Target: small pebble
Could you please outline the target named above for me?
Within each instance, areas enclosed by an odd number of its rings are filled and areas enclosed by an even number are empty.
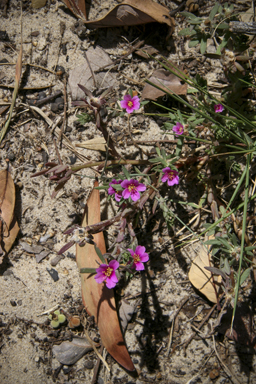
[[[43,91],[38,93],[39,100],[41,100],[45,98],[46,97],[46,93]]]
[[[9,160],[12,161],[16,160],[15,159],[15,155],[11,150],[7,155]]]
[[[62,255],[58,255],[54,257],[50,262],[50,263],[52,266],[56,266],[58,264],[61,259],[63,259],[63,256]]]
[[[93,369],[94,367],[94,365],[92,361],[88,360],[86,362],[85,360],[84,367],[87,369]]]
[[[50,275],[54,281],[55,282],[59,280],[58,272],[54,269],[52,268],[50,271],[47,267],[47,270]]]
[[[51,106],[51,111],[55,113],[59,111],[59,105],[55,103],[52,103]]]
[[[62,76],[65,72],[65,70],[63,66],[61,66],[57,65],[56,69],[56,73],[58,76]]]
[[[10,300],[10,304],[14,307],[17,306],[17,302],[16,304],[15,300]]]
[[[6,31],[0,31],[0,41],[9,41],[9,37]]]

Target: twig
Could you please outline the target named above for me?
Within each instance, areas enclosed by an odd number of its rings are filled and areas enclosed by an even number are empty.
[[[62,91],[58,90],[59,91],[55,91],[57,92],[44,98],[40,100],[36,101],[34,105],[36,106],[40,106],[52,100],[53,99],[57,98],[58,96],[62,95]]]
[[[233,383],[237,384],[241,384],[231,372],[230,370],[222,360],[219,355],[217,350],[215,340],[214,335],[212,335],[214,350],[217,357],[220,363],[224,369],[228,377]]]
[[[176,318],[182,308],[187,301],[189,300],[190,296],[188,296],[184,298],[178,309],[177,309],[175,314],[173,318],[172,325],[169,337],[169,339],[167,347],[167,355],[168,357],[172,341],[174,326]]]
[[[85,53],[85,58],[87,62],[89,68],[92,76],[94,87],[97,88],[96,80],[94,72],[91,66],[88,58],[86,52]]]
[[[65,131],[66,124],[67,118],[66,119],[67,113],[67,93],[66,89],[67,85],[67,78],[65,74],[64,77],[64,108],[63,117],[63,121],[60,132],[59,137],[60,148],[62,145],[62,136]]]
[[[216,303],[209,311],[207,315],[205,317],[200,323],[197,328],[199,329],[203,328],[202,327],[210,317],[214,311],[217,307],[218,303]],[[188,339],[188,340],[183,343],[183,347],[184,351],[192,340],[196,335],[198,333],[194,332],[193,332],[191,336]],[[224,297],[225,293],[224,293],[220,296],[219,301]]]
[[[95,73],[99,72],[103,70],[108,67],[113,65],[113,66],[117,64],[119,61],[128,56],[133,52],[142,46],[145,42],[146,41],[142,40],[137,43],[125,54],[115,60],[111,63],[101,67],[96,70],[95,69]]]
[[[21,34],[21,45],[16,65],[15,74],[15,78],[14,89],[12,97],[12,102],[10,108],[9,115],[7,119],[3,128],[1,129],[0,134],[0,143],[1,143],[7,131],[11,121],[13,111],[17,96],[18,93],[20,80],[22,72],[22,52],[23,52],[22,48],[23,44],[22,31],[23,26],[22,23],[22,2],[20,2],[21,4],[21,13],[20,17],[21,21],[20,20]]]
[[[92,384],[94,384],[96,382],[97,378],[100,365],[101,360],[98,358],[96,365],[95,365],[93,377],[91,383]],[[102,356],[103,348],[104,350],[103,344],[100,349],[100,352],[99,352]]]

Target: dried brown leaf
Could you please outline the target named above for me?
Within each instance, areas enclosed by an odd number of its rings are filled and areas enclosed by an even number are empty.
[[[106,152],[107,146],[105,139],[102,137],[98,137],[93,139],[85,141],[81,143],[75,144],[76,147],[80,147],[92,150],[94,150]]]
[[[13,219],[15,203],[15,186],[10,173],[6,170],[2,170],[0,173],[0,216],[1,226],[3,229],[3,233],[2,231],[3,236],[8,236],[9,229]],[[1,231],[0,234],[1,236]]]
[[[45,6],[47,0],[32,0],[32,8],[37,9],[41,8]]]
[[[88,64],[86,60],[85,60],[83,65],[81,65],[72,69],[69,74],[69,84],[73,100],[77,100],[85,97],[84,92],[78,86],[78,84],[86,85],[86,88],[92,92],[95,88],[94,82],[93,80],[91,71]],[[92,71],[97,71],[100,67],[105,65],[112,64],[112,62],[108,54],[104,50],[99,47],[94,48],[90,47],[86,53],[89,62],[91,67]],[[96,85],[98,89],[105,88],[115,87],[117,83],[116,73],[108,72],[106,75],[106,72],[99,72],[95,74]]]
[[[81,274],[82,294],[83,302],[86,309],[89,314],[94,316],[98,325],[103,345],[116,361],[126,369],[133,372],[135,369],[126,347],[125,342],[120,327],[115,302],[113,289],[108,289],[104,283],[98,284],[92,275],[83,273]],[[76,257],[79,270],[83,268],[97,268],[102,263],[97,254],[93,245],[87,243],[84,247],[77,246]],[[99,190],[94,189],[88,200],[82,225],[83,227],[100,222],[100,199]],[[104,234],[101,232],[94,235],[94,241],[102,254],[106,253]],[[99,186],[96,181],[94,187]]]
[[[10,250],[18,234],[20,229],[16,218],[14,217],[13,221],[10,226],[9,231],[9,236],[5,237],[2,238],[2,242],[3,246],[1,244],[1,246],[3,250],[7,254]]]
[[[154,71],[153,75],[148,79],[151,82],[162,88],[164,91],[160,90],[149,84],[146,84],[143,90],[142,95],[142,99],[147,99],[156,101],[160,97],[164,96],[167,93],[175,93],[179,95],[187,95],[187,83],[182,84],[179,78],[175,75],[167,70],[160,69],[155,71]]]
[[[209,246],[207,251],[206,247],[202,245],[196,257],[193,261],[188,275],[190,281],[193,285],[196,288],[203,294],[207,297],[207,299],[214,303],[217,303],[217,297],[219,289],[219,285],[221,281],[221,276],[215,277],[213,278],[211,272],[205,269],[205,267],[212,267],[211,256],[209,252]]]
[[[173,28],[175,24],[174,20],[169,14],[169,10],[165,7],[151,0],[127,0],[116,6],[111,10],[102,18],[97,20],[91,21],[86,21],[85,16],[81,16],[81,13],[76,10],[75,0],[62,0],[77,17],[82,18],[86,25],[90,28],[112,27],[127,26],[143,24],[154,22],[165,23]]]

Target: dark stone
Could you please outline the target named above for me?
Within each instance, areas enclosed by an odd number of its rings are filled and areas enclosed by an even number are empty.
[[[55,282],[59,280],[58,272],[54,269],[52,268],[50,271],[47,267],[47,270],[50,275],[54,281]]]
[[[88,360],[86,362],[85,360],[84,367],[87,369],[93,369],[94,367],[94,363],[92,361]]]
[[[51,111],[55,113],[59,111],[59,105],[55,103],[52,103],[51,106]]]
[[[10,304],[14,307],[17,306],[17,305],[16,301],[12,300],[10,300]]]

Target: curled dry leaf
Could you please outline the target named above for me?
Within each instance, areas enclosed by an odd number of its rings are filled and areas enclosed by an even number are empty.
[[[2,170],[0,173],[0,255],[7,254],[11,248],[16,238],[19,231],[19,227],[16,219],[14,215],[15,201],[15,187],[10,173],[6,170]],[[3,260],[0,258],[0,262]]]
[[[137,25],[142,24],[153,22],[165,23],[173,29],[175,24],[174,20],[169,14],[169,10],[165,7],[151,0],[127,0],[116,6],[111,10],[102,18],[92,21],[86,21],[86,15],[81,17],[81,9],[77,10],[77,5],[79,0],[62,0],[65,4],[77,17],[82,19],[88,28],[116,27],[125,26]]]
[[[214,303],[217,303],[217,297],[219,290],[221,280],[221,276],[216,277],[212,277],[212,273],[204,268],[207,267],[212,267],[211,256],[208,245],[206,249],[206,247],[202,245],[196,257],[193,261],[188,275],[190,281],[193,285],[198,290],[207,297],[207,299]]]
[[[153,83],[157,86],[163,90],[156,89],[153,85],[147,84],[145,86],[142,93],[142,99],[147,99],[156,101],[160,97],[164,96],[167,93],[174,93],[180,95],[187,95],[187,83],[182,84],[180,78],[167,70],[163,69],[157,69],[148,80]]]
[[[82,297],[85,308],[90,315],[94,316],[98,326],[101,337],[102,343],[107,350],[116,361],[126,369],[130,371],[135,371],[135,369],[126,347],[125,342],[120,327],[116,307],[113,289],[108,289],[104,283],[98,284],[91,274],[81,273]],[[102,263],[95,250],[94,245],[86,243],[82,248],[77,244],[76,258],[79,271],[83,268],[97,268]],[[99,190],[94,189],[89,198],[85,209],[85,213],[82,225],[84,227],[100,222],[100,199]],[[103,232],[94,234],[94,242],[100,250],[102,254],[106,254],[106,247]],[[98,187],[98,182],[95,182],[94,187]]]

